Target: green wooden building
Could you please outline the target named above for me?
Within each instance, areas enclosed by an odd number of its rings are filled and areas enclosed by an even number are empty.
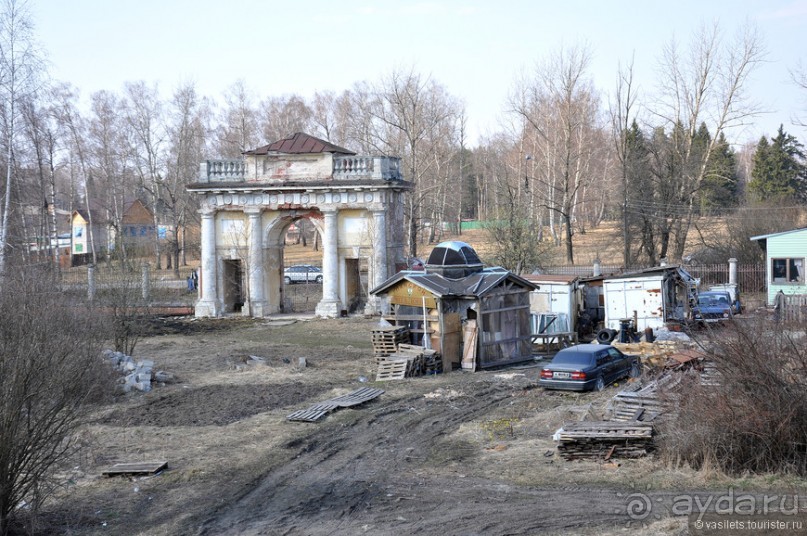
[[[781,232],[751,237],[751,241],[757,241],[766,253],[766,271],[767,303],[772,306],[776,295],[780,290],[786,295],[807,295],[807,282],[805,278],[805,266],[807,262],[807,228],[802,228]]]

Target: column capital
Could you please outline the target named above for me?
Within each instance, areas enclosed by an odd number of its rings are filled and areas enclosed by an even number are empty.
[[[202,218],[211,218],[216,215],[217,209],[208,205],[203,205],[198,211]]]
[[[244,207],[243,212],[251,217],[258,216],[260,216],[263,212],[263,211],[262,207]]]

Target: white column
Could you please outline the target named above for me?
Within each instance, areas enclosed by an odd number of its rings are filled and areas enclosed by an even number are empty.
[[[249,215],[249,278],[249,305],[248,310],[253,317],[262,317],[265,313],[264,272],[263,244],[262,229],[262,211],[258,208],[251,208],[244,211]]]
[[[373,279],[370,287],[375,288],[381,285],[388,279],[387,240],[386,217],[386,211],[382,209],[373,211],[374,238],[373,261]],[[365,314],[372,314],[385,313],[382,309],[382,300],[377,296],[369,296],[365,310]]]
[[[387,237],[386,210],[379,210],[373,212],[375,231],[375,246],[373,258],[374,262],[374,286],[376,287],[385,282],[388,278]]]
[[[215,210],[208,208],[200,211],[201,215],[201,237],[200,298],[195,307],[195,317],[211,317],[218,316],[216,272],[216,243]]]
[[[729,284],[737,284],[737,274],[738,260],[735,258],[729,258]]]
[[[339,277],[338,268],[338,232],[337,219],[338,211],[334,209],[324,209],[323,264],[323,296],[316,308],[316,314],[323,317],[338,317],[342,309],[338,294]]]

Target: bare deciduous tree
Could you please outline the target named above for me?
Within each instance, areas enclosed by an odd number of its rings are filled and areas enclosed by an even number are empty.
[[[681,259],[693,217],[698,207],[698,194],[703,185],[715,147],[726,130],[739,125],[759,112],[757,105],[749,100],[745,90],[748,77],[764,58],[764,50],[754,28],[746,27],[731,42],[725,42],[717,24],[703,28],[693,40],[688,51],[683,53],[673,40],[664,50],[661,62],[662,77],[660,81],[663,97],[656,110],[672,138],[670,148],[674,153],[677,177],[670,177],[677,185],[677,205],[686,206],[670,221],[673,244],[672,257]],[[702,146],[704,138],[702,129],[705,125],[709,135],[708,141]]]
[[[599,98],[586,74],[590,60],[588,51],[578,48],[558,51],[537,67],[534,78],[521,85],[521,94],[510,100],[512,110],[525,120],[526,151],[531,149],[529,169],[525,171],[525,186],[540,206],[550,211],[550,227],[554,234],[554,215],[558,218],[565,236],[567,262],[574,263],[573,241],[575,212],[582,201],[581,192],[594,178],[591,167],[596,145],[593,140],[601,133],[597,120],[599,109]]]
[[[104,334],[91,311],[73,306],[65,301],[61,293],[51,291],[47,280],[39,279],[35,270],[7,274],[4,290],[0,297],[0,424],[0,534],[8,534],[12,515],[25,504],[37,508],[49,491],[49,476],[71,446],[71,437],[79,423],[83,408],[92,394],[98,390],[104,367],[99,367],[101,345]]]
[[[0,98],[3,104],[0,110],[5,141],[6,171],[4,194],[0,213],[0,276],[4,275],[5,270],[13,181],[15,138],[19,125],[20,103],[24,100],[32,100],[38,89],[38,78],[41,67],[41,60],[34,41],[32,20],[27,3],[23,0],[4,0],[1,5],[0,20]]]
[[[243,80],[238,80],[227,92],[224,97],[226,106],[219,119],[219,127],[216,132],[216,144],[217,156],[224,158],[239,158],[244,151],[257,147],[260,143],[257,116],[254,104],[254,98]]]

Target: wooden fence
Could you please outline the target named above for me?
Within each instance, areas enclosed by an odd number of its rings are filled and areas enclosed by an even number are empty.
[[[807,321],[807,295],[785,295],[783,299],[783,305],[781,313],[781,320],[786,323],[796,323],[801,324]]]

